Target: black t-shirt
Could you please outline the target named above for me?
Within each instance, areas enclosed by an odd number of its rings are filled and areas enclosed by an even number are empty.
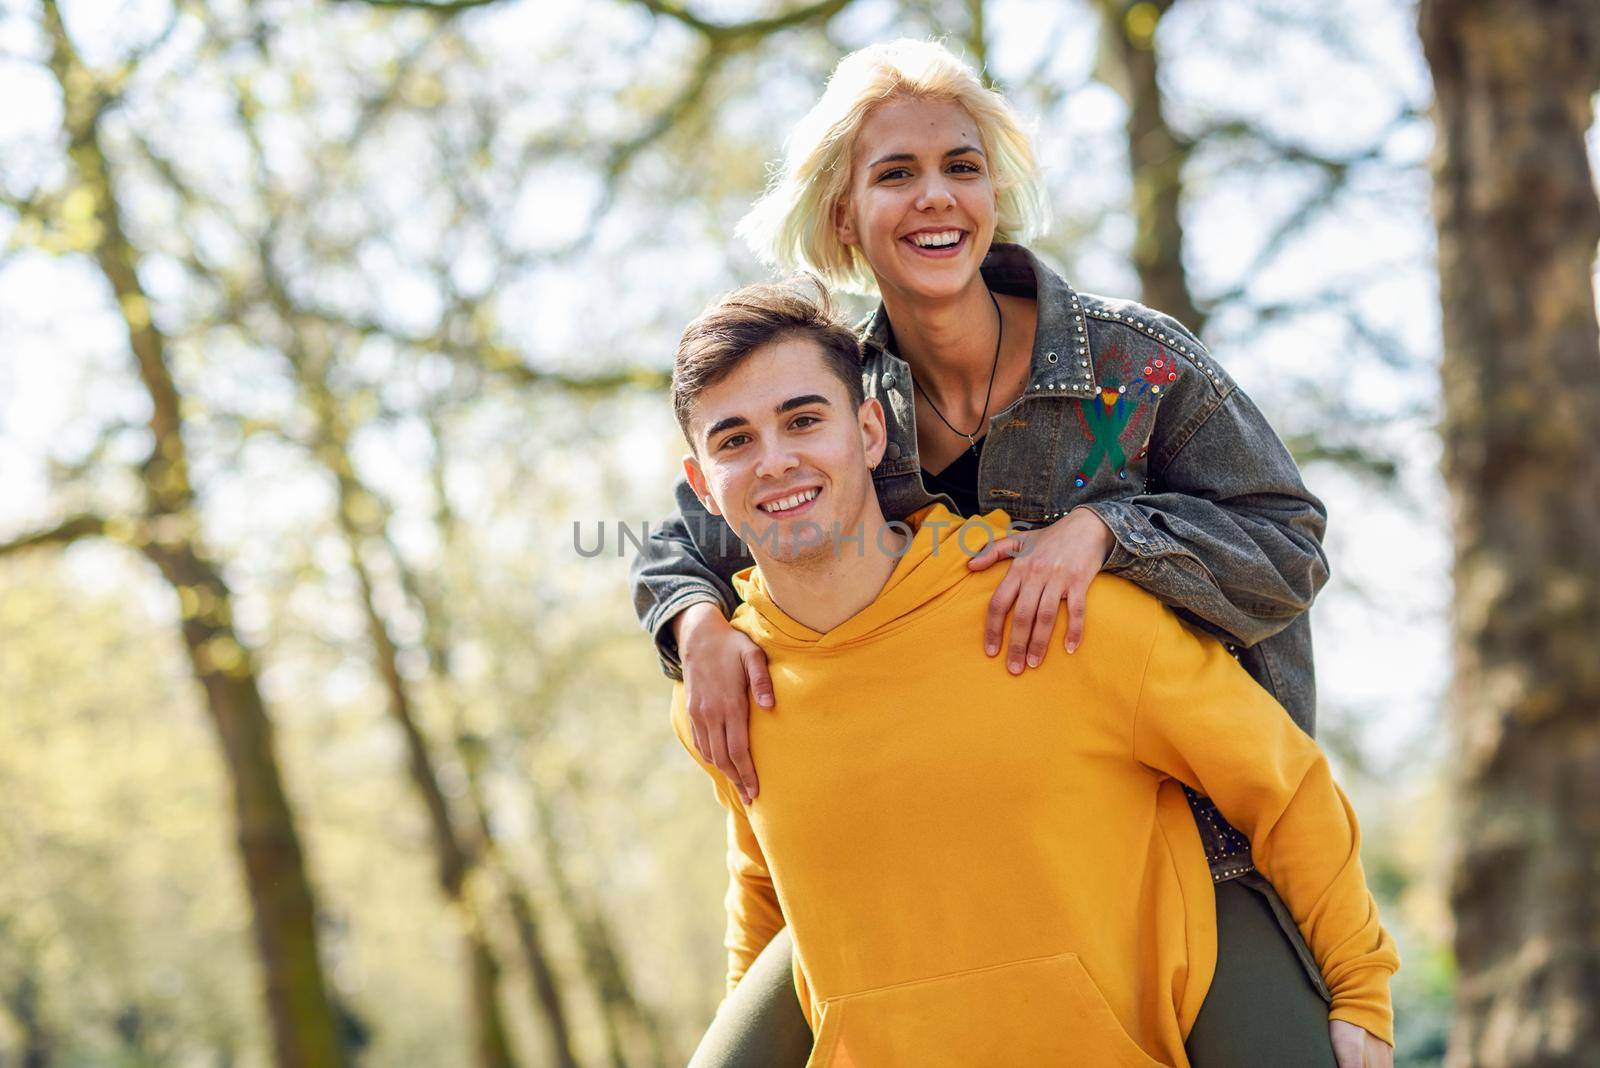
[[[944,493],[952,498],[960,515],[966,517],[979,514],[978,491],[978,476],[982,450],[985,438],[978,438],[974,447],[964,450],[942,471],[936,474],[922,468],[922,478],[927,489],[933,493]]]

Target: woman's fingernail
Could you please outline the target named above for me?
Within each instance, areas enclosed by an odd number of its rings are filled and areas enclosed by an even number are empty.
[[[762,694],[758,696],[758,702],[761,707],[766,708],[771,708],[773,704],[773,699],[771,695]]]
[[[1069,642],[1066,646],[1066,652],[1070,654],[1074,653],[1078,647],[1078,643],[1074,642]]]
[[[1040,662],[1040,657],[1036,654],[1031,654],[1028,658],[1028,663],[1030,667],[1037,667]]]
[[[1014,658],[1009,661],[1008,667],[1011,672],[1015,674],[1020,673],[1022,669],[1022,665],[1019,659]]]
[[[986,651],[987,655],[992,656],[996,655],[998,651],[998,644],[992,642],[986,645]]]

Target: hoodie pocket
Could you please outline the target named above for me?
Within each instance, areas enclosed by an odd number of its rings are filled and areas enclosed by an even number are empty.
[[[1017,1065],[1057,1066],[1061,1068],[1160,1068],[1162,1062],[1153,1059],[1126,1032],[1076,955],[1069,953],[967,971],[871,990],[824,1001],[817,1038],[807,1068],[1006,1068]]]

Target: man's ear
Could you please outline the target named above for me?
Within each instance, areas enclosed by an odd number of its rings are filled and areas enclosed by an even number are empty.
[[[859,238],[849,208],[848,201],[842,197],[835,204],[833,210],[833,222],[838,240],[847,247],[852,247],[859,244]]]
[[[859,428],[862,435],[862,444],[869,468],[875,468],[881,461],[887,445],[886,417],[880,401],[875,397],[867,397],[860,406],[858,413]]]
[[[709,490],[708,485],[698,460],[692,452],[683,456],[683,467],[685,475],[696,495],[711,514],[720,516],[722,514]]]

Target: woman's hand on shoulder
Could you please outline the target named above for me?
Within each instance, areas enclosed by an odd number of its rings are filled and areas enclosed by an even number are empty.
[[[716,604],[702,603],[687,607],[673,622],[683,671],[685,707],[690,719],[696,748],[705,761],[716,766],[733,784],[747,805],[755,799],[759,789],[749,745],[749,695],[753,690],[762,708],[771,708],[775,700],[764,653],[756,643],[725,620]]]
[[[1042,663],[1058,613],[1065,601],[1068,618],[1064,646],[1070,654],[1082,644],[1085,622],[1085,598],[1090,583],[1102,568],[1116,542],[1108,526],[1091,510],[1080,507],[1049,527],[1016,532],[997,540],[968,562],[970,570],[984,570],[1001,559],[1012,558],[1011,566],[991,597],[984,626],[985,653],[994,657],[1000,651],[1006,613],[1012,616],[1006,661],[1008,670],[1016,674]]]

